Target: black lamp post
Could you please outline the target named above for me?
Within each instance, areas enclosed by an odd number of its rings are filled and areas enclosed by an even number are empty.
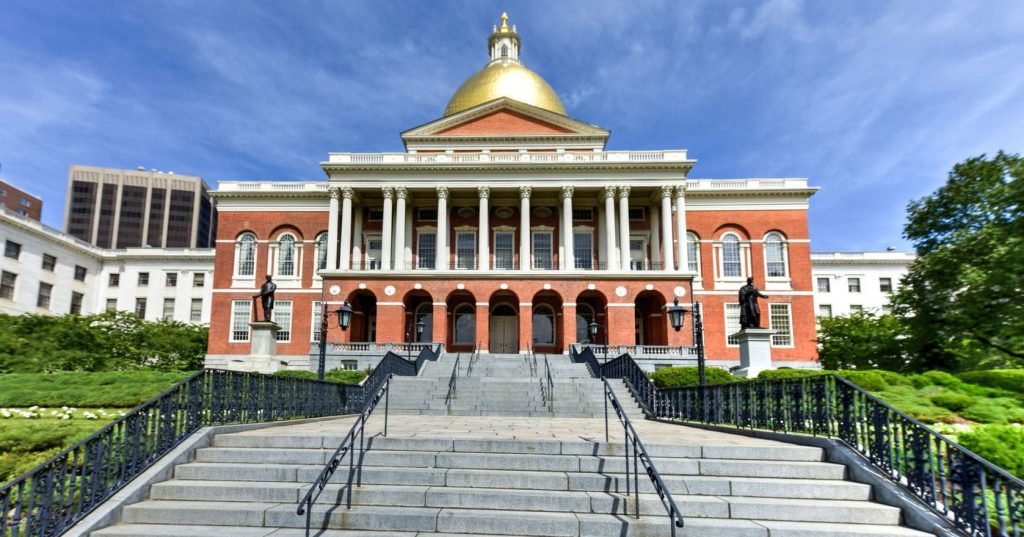
[[[327,342],[327,332],[329,317],[335,314],[338,316],[338,323],[343,332],[349,327],[353,311],[349,303],[346,299],[340,308],[332,312],[328,312],[326,300],[322,304],[322,310],[320,332],[320,342],[319,353],[318,376],[318,380],[324,380],[325,374],[326,348]]]
[[[592,340],[595,344],[598,343],[597,339],[597,335],[599,328],[599,326],[596,320],[592,320],[588,325],[589,332]],[[606,333],[606,342],[604,348],[604,363],[607,363],[607,331]]]
[[[693,337],[695,344],[697,353],[699,382],[701,386],[706,385],[706,381],[702,318],[700,309],[695,304],[691,302],[691,308],[693,316]],[[678,298],[675,298],[672,306],[668,308],[668,313],[673,329],[678,332],[684,324],[687,309],[679,305]]]
[[[425,321],[421,318],[417,323],[416,321],[410,331],[410,341],[407,350],[407,354],[409,361],[413,360],[411,358],[412,344],[419,341],[426,325]]]

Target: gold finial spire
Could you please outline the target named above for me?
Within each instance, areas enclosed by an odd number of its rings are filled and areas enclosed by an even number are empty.
[[[508,24],[507,25],[508,16],[506,12],[503,12],[501,16],[502,22],[499,31],[504,32],[509,32],[510,30]]]

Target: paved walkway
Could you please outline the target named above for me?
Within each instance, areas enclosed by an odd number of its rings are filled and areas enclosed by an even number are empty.
[[[605,423],[603,419],[583,418],[500,417],[482,416],[425,416],[391,415],[388,420],[388,437],[445,438],[480,438],[579,441],[604,441]],[[755,445],[768,446],[787,445],[779,442],[637,419],[633,424],[644,444],[714,445]],[[242,435],[283,436],[345,435],[355,419],[347,417],[300,424],[273,427],[238,433]],[[383,430],[383,416],[379,408],[367,425],[366,435],[376,435]],[[623,440],[622,426],[613,416],[609,423],[611,441]]]

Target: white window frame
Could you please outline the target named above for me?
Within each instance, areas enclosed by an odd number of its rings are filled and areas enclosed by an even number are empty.
[[[492,234],[493,254],[493,270],[514,270],[516,267],[515,261],[516,247],[515,243],[516,239],[515,228],[506,226],[501,226],[494,229]],[[498,263],[499,254],[498,239],[498,235],[508,235],[511,239],[511,246],[508,251],[509,255],[509,267],[500,267]]]
[[[279,235],[273,246],[273,269],[272,273],[278,280],[292,280],[297,279],[300,275],[301,257],[300,253],[301,243],[293,233],[289,232],[284,232]],[[292,247],[292,269],[290,273],[282,272],[282,264],[285,262],[282,256],[282,241],[286,238],[290,238]]]
[[[792,309],[790,303],[780,302],[768,303],[769,327],[773,332],[771,336],[771,347],[780,348],[794,348],[795,339],[793,334]],[[776,315],[775,310],[784,310],[785,310],[786,325],[784,334],[775,321]],[[788,338],[788,343],[780,343],[783,338]]]
[[[235,244],[234,261],[233,278],[238,279],[255,279],[258,246],[259,240],[253,232],[246,231],[240,234],[236,239]],[[249,236],[252,236],[252,274],[243,274],[241,271],[243,239]]]
[[[741,314],[741,307],[739,303],[725,303],[723,308],[724,314],[724,322],[726,342],[726,347],[739,347],[739,341],[733,335],[741,330],[740,318]],[[729,322],[732,317],[735,322]]]
[[[373,233],[365,233],[363,238],[364,242],[364,247],[362,250],[364,258],[362,268],[364,270],[379,270],[382,266],[382,254],[383,246],[382,233],[377,232]],[[373,250],[370,249],[370,243],[375,240],[381,242],[381,248],[376,251],[376,258],[372,254]]]
[[[701,279],[701,264],[700,239],[694,232],[687,232],[686,236],[687,256],[687,270],[693,273],[696,279]],[[691,267],[691,257],[695,266],[696,267]]]
[[[313,301],[311,309],[310,334],[310,343],[319,343],[320,331],[320,317],[322,314],[322,306],[323,302],[319,301]]]
[[[437,222],[437,208],[428,208],[430,207],[424,208],[422,207],[417,209],[417,220],[420,222]],[[425,211],[434,211],[434,218],[425,217],[424,214]]]
[[[417,227],[416,242],[416,269],[436,270],[438,265],[437,262],[437,247],[438,235],[437,228],[432,226]],[[432,235],[434,240],[433,245],[424,249],[422,241],[424,236],[429,236]],[[423,261],[425,257],[433,258],[433,263],[429,266],[424,265]],[[429,256],[425,256],[424,253],[429,253]]]
[[[163,301],[162,317],[161,318],[165,320],[173,320],[176,304],[175,298],[171,297],[165,297]],[[168,316],[168,306],[170,306],[170,313]]]
[[[716,263],[716,280],[724,282],[743,282],[749,274],[749,242],[744,240],[738,233],[731,231],[726,231],[715,244],[716,255],[715,259]],[[728,237],[735,237],[738,249],[740,274],[737,276],[726,276],[725,271],[725,247]]]
[[[848,293],[855,293],[859,294],[863,292],[863,279],[857,275],[852,277],[847,277],[847,289]],[[856,290],[851,289],[851,285],[853,281],[856,281]]]
[[[314,256],[313,279],[321,279],[321,270],[326,270],[328,263],[327,255],[328,247],[328,234],[325,232],[317,235],[314,244]],[[323,267],[320,266],[321,258],[323,258]]]
[[[646,207],[629,207],[627,211],[628,221],[633,222],[643,222],[647,220],[647,214]],[[633,218],[632,211],[640,211],[640,218]]]
[[[252,300],[232,300],[230,325],[228,336],[229,343],[242,343],[251,341],[251,328],[249,324],[252,314]],[[243,306],[246,313],[244,324],[245,326],[245,334],[244,339],[236,338],[236,333],[241,333],[241,329],[237,325],[240,319],[238,314],[240,313]]]
[[[107,298],[105,302],[105,312],[112,312],[117,311],[117,304],[118,300],[115,298]]]
[[[578,226],[572,229],[573,239],[572,268],[578,270],[594,270],[596,261],[595,256],[595,239],[594,228],[587,226]],[[585,236],[589,237],[590,245],[589,258],[585,261],[590,265],[587,267],[579,267],[579,260],[577,257],[577,250],[579,242],[576,236]]]
[[[572,221],[590,222],[594,221],[594,209],[591,207],[581,207],[583,208],[574,207],[572,210]],[[585,218],[577,218],[578,213],[581,216],[585,215],[583,214],[590,215]]]
[[[833,316],[833,313],[831,304],[820,304],[818,307],[817,317],[830,318]]]
[[[204,300],[201,298],[192,298],[190,302],[190,322],[202,322],[203,310],[203,306]],[[197,303],[199,307],[197,313],[196,308]]]
[[[455,270],[475,270],[477,267],[477,233],[475,228],[470,229],[461,227],[456,230],[454,246],[455,246]],[[460,238],[469,237],[473,245],[468,249],[469,261],[468,266],[464,266],[462,262],[463,258],[459,255],[465,252],[460,252]]]
[[[287,343],[291,342],[292,329],[293,323],[293,310],[294,302],[290,300],[276,300],[272,312],[272,321],[278,325],[277,337],[276,341],[279,343]]]
[[[816,276],[815,279],[816,293],[831,293],[831,277],[827,276]],[[821,284],[824,281],[826,289],[822,290]]]
[[[628,247],[629,249],[629,259],[630,263],[629,270],[650,270],[651,266],[651,261],[648,253],[650,245],[649,235],[634,233],[630,235]],[[642,256],[641,263],[642,267],[637,269],[633,267],[634,263],[632,245],[633,241],[641,241],[641,252]]]
[[[555,267],[553,256],[554,249],[553,238],[553,229],[535,229],[531,230],[531,242],[530,246],[531,262],[531,269],[538,270],[553,270]],[[546,267],[538,266],[538,262],[536,236],[546,235],[548,239],[547,257],[549,266]]]
[[[9,286],[10,292],[10,296],[0,296],[0,298],[13,301],[15,300],[17,289],[17,282],[18,274],[10,271],[0,271],[0,289],[6,284],[1,280],[5,276],[10,276],[10,282]]]
[[[784,281],[789,281],[790,277],[790,271],[788,249],[788,242],[785,236],[781,232],[773,231],[766,234],[763,238],[764,268],[766,279],[779,282]],[[781,250],[783,272],[783,276],[770,276],[769,265],[771,261],[769,258],[769,242],[772,237],[778,237]]]

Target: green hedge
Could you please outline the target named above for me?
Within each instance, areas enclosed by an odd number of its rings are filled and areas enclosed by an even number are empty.
[[[325,372],[325,380],[331,382],[342,384],[359,384],[367,375],[367,371],[335,369]],[[316,380],[318,376],[316,372],[305,370],[282,370],[274,373],[275,376]]]
[[[660,388],[673,388],[693,386],[699,385],[698,367],[670,367],[656,370],[652,376],[653,383]],[[723,369],[715,367],[706,367],[706,378],[708,384],[719,384],[735,382],[741,380]]]
[[[1024,478],[1024,427],[1017,425],[983,425],[975,427],[972,431],[959,434],[957,438],[958,442],[968,449],[996,465],[1020,478]]]
[[[104,372],[13,373],[0,375],[0,407],[27,407],[35,405],[47,407],[70,406],[80,408],[109,407],[134,407],[158,395],[189,376],[194,372],[121,371]]]
[[[958,374],[957,377],[964,382],[992,388],[997,388],[1014,392],[1024,394],[1024,370],[1020,369],[1008,369],[1002,370],[973,371]]]

